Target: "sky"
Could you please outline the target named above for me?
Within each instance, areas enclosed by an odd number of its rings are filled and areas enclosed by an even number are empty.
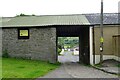
[[[94,13],[100,13],[100,10],[101,0],[0,0],[0,16],[5,17],[12,17],[17,15],[21,13],[23,13],[29,15],[33,14],[38,15],[54,15],[71,14],[77,14]],[[120,0],[103,0],[104,2],[104,13],[117,13],[118,11],[118,3]]]

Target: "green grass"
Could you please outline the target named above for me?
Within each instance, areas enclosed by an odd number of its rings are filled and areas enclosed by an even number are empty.
[[[0,56],[0,80],[2,77],[2,58]]]
[[[120,64],[116,65],[116,66],[120,68]]]
[[[47,62],[41,61],[26,60],[21,59],[7,58],[3,58],[2,61],[2,74],[3,78],[35,78],[43,76],[52,70],[57,69],[55,68],[59,67],[60,64],[51,64]]]

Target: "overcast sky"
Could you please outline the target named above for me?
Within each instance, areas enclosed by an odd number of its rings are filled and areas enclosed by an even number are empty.
[[[100,5],[101,0],[0,0],[0,16],[9,17],[16,16],[16,14],[25,13],[23,14],[27,14],[44,15],[51,15],[68,14],[75,14],[92,13],[100,13]],[[117,13],[118,11],[118,3],[120,0],[104,0],[104,13]]]

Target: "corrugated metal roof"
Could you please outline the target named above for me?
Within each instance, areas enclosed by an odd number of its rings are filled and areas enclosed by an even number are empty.
[[[103,23],[105,24],[120,24],[120,23],[118,23],[118,13],[104,13],[103,18]],[[90,23],[94,25],[96,24],[100,24],[100,14],[85,14],[85,15]]]
[[[2,27],[2,23],[3,24],[9,21],[15,17],[0,17],[0,27]]]
[[[53,15],[37,16],[32,16],[16,17],[9,18],[3,17],[1,21],[0,20],[0,24],[2,23],[2,26],[0,25],[0,27],[26,27],[28,26],[32,27],[30,26],[41,26],[56,25],[93,25],[100,24],[100,14],[76,14],[74,15]],[[104,13],[104,24],[119,24],[118,21],[118,13]]]
[[[35,26],[40,26],[55,25],[90,25],[90,24],[86,17],[84,16],[86,15],[53,15],[55,16],[51,15],[49,16],[32,16],[18,17],[12,18],[11,20],[4,22],[3,23],[2,27],[20,27]]]

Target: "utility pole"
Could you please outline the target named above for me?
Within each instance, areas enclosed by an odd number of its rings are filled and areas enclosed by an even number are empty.
[[[100,17],[101,21],[100,28],[101,35],[100,40],[100,65],[102,63],[103,59],[103,41],[104,43],[103,34],[103,0],[101,0],[101,13]]]

